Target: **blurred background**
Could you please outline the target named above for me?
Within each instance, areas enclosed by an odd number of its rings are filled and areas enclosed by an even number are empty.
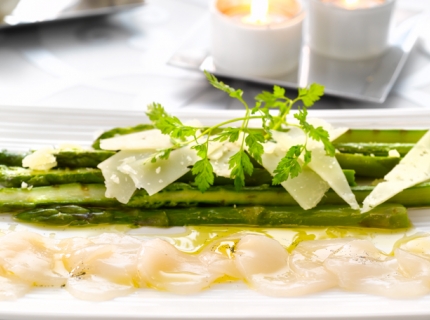
[[[17,7],[17,0],[0,0],[0,16],[4,23],[0,25],[0,105],[63,108],[121,110],[145,110],[148,103],[155,101],[161,103],[170,110],[217,109],[238,109],[240,105],[209,85],[201,71],[196,68],[209,54],[209,0],[136,0],[132,1],[98,0],[21,0]],[[430,108],[430,0],[397,0],[395,16],[397,22],[419,15],[424,18],[417,28],[419,36],[387,100],[381,104],[350,100],[342,98],[326,97],[315,107],[325,109],[362,108]],[[269,89],[267,85],[245,82],[238,80],[227,80],[231,86],[245,89],[247,100],[251,98],[263,89]],[[42,20],[60,20],[40,23]],[[15,8],[12,14],[9,7]]]

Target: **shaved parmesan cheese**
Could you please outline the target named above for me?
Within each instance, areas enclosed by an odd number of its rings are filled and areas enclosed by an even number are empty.
[[[26,156],[22,161],[22,166],[27,167],[33,170],[40,170],[42,171],[49,170],[57,165],[56,159],[54,155],[55,151],[53,148],[44,148],[36,151],[31,154]]]
[[[192,127],[199,128],[203,127],[203,125],[200,120],[196,119],[193,119],[183,122],[184,125]]]
[[[108,198],[115,198],[122,203],[128,203],[128,202],[136,189],[136,187],[132,179],[126,174],[118,170],[119,166],[128,162],[147,157],[152,153],[143,153],[139,151],[121,151],[99,164],[98,167],[101,170],[105,180],[106,190],[105,196]]]
[[[328,184],[319,176],[313,171],[306,167],[304,167],[302,172],[296,177],[292,179],[289,179],[281,184],[303,209],[307,210],[316,206],[320,201],[329,188]],[[268,170],[273,175],[274,171],[281,159],[285,156],[286,150],[279,146],[271,153],[264,153],[262,156],[262,163],[266,170]],[[273,148],[270,144],[268,148]]]
[[[330,187],[344,200],[354,209],[359,209],[359,206],[353,193],[344,174],[342,169],[339,164],[336,158],[328,156],[323,148],[322,143],[317,143],[320,145],[315,147],[311,148],[312,154],[312,159],[308,166],[318,174],[323,180],[327,182]]]
[[[120,136],[101,140],[100,145],[101,149],[108,150],[138,150],[143,151],[164,149],[172,147],[172,144],[169,136],[162,134],[160,130],[154,129],[125,135]]]
[[[388,157],[391,157],[400,158],[400,153],[395,149],[393,150],[389,150],[388,155]]]
[[[336,158],[327,156],[322,143],[308,138],[308,149],[312,151],[312,160],[296,178],[289,179],[281,184],[299,204],[303,209],[309,209],[316,206],[330,187],[354,209],[358,209],[359,206],[344,174]],[[292,128],[287,132],[272,132],[272,136],[279,146],[274,148],[269,143],[268,148],[272,152],[262,155],[263,165],[272,175],[278,163],[285,155],[289,148],[295,145],[305,144],[306,138],[304,134],[299,128]],[[339,129],[334,129],[324,121],[318,121],[314,119],[313,123],[317,123],[329,132],[331,138],[335,139],[347,130],[343,128]]]
[[[240,151],[240,146],[235,143],[227,142],[223,144],[216,150],[211,154],[209,154],[210,158],[210,162],[213,168],[213,172],[218,176],[226,177],[229,178],[231,174],[231,169],[229,165],[230,156],[231,157],[235,154]]]
[[[296,177],[292,179],[289,179],[281,184],[303,209],[307,210],[316,206],[320,201],[329,188],[328,184],[319,176],[313,171],[306,167],[304,167],[301,173]],[[267,170],[273,175],[278,164],[285,155],[289,148],[295,145],[302,144],[305,142],[305,136],[302,131],[297,128],[291,128],[290,132],[280,132],[276,131],[272,132],[272,137],[278,143],[274,144],[269,142],[264,145],[265,152],[262,156],[262,163],[266,170]],[[271,153],[265,151],[267,150]]]
[[[321,127],[329,133],[329,137],[330,141],[333,141],[345,133],[349,130],[347,127],[342,127],[334,128],[331,124],[324,120],[319,118],[311,118],[307,121],[311,124],[316,128],[321,126]]]
[[[151,195],[155,194],[188,172],[193,165],[197,162],[199,158],[195,150],[188,146],[172,151],[168,159],[157,159],[156,163],[149,160],[150,153],[136,161],[123,163],[118,165],[118,171],[123,175],[128,176],[136,188],[143,188]]]
[[[366,212],[394,196],[405,189],[426,181],[430,179],[430,131],[428,131],[398,164],[384,177],[385,181],[378,184],[370,194],[366,198],[363,202],[363,207],[362,212]]]

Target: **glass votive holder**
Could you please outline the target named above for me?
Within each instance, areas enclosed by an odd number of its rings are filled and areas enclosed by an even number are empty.
[[[266,77],[273,77],[286,74],[297,67],[302,43],[302,28],[304,13],[301,3],[295,0],[272,0],[268,3],[267,12],[258,18],[253,17],[251,13],[251,0],[213,0],[211,7],[211,33],[212,39],[211,52],[215,67],[223,69],[235,74]]]
[[[312,50],[323,55],[338,59],[349,60],[358,60],[370,58],[381,55],[386,49],[388,45],[390,26],[391,28],[391,19],[395,3],[395,0],[309,0],[309,45]]]

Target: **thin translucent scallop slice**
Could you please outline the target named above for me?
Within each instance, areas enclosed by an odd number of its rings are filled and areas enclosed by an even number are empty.
[[[28,283],[16,278],[11,276],[9,277],[4,276],[0,276],[0,301],[11,300],[15,300],[23,296],[30,291],[31,285]]]
[[[405,250],[396,248],[395,251],[395,256],[397,259],[399,264],[399,268],[403,274],[411,278],[416,279],[422,281],[430,290],[430,257],[420,254],[409,252]]]
[[[237,268],[234,259],[234,253],[236,249],[236,245],[239,240],[234,236],[218,239],[214,241],[210,244],[199,254],[199,258],[207,267],[209,271],[215,273],[219,274],[223,274],[232,278],[241,279],[242,275]]]
[[[69,278],[65,287],[70,294],[79,299],[94,301],[102,301],[114,299],[114,298],[128,295],[135,291],[135,287],[131,285],[125,285],[116,283],[108,279],[92,274],[87,274],[83,273]]]
[[[265,295],[281,297],[288,296],[298,296],[318,292],[324,290],[333,286],[333,282],[325,277],[318,276],[314,277],[304,277],[292,271],[288,265],[288,252],[276,241],[265,236],[249,235],[243,238],[238,244],[235,253],[235,261],[238,269],[252,288]]]
[[[12,232],[0,238],[0,267],[8,274],[13,274],[20,279],[32,285],[43,286],[50,286],[59,287],[66,283],[67,274],[61,263],[59,264],[56,263],[56,254],[58,254],[54,244],[50,243],[50,239],[34,233],[28,232]]]
[[[83,242],[79,245],[75,243],[67,246],[63,240],[63,247],[69,248],[63,258],[64,263],[66,267],[70,272],[71,277],[82,274],[87,274],[96,275],[117,284],[128,285],[135,283],[138,278],[137,273],[137,257],[142,245],[141,241],[128,236],[122,236],[113,233],[109,234],[103,234],[99,236],[88,239],[88,242]]]
[[[423,282],[419,280],[407,277],[400,271],[398,263],[394,257],[388,256],[379,251],[369,240],[354,240],[345,245],[340,249],[329,256],[324,262],[324,266],[338,277],[340,287],[352,291],[385,296],[393,298],[407,298],[419,296],[426,294],[429,290]]]
[[[184,253],[180,251],[170,244],[160,239],[153,239],[143,244],[139,257],[138,264],[138,271],[143,280],[151,287],[180,294],[188,294],[198,292],[212,284],[214,280],[222,276],[223,274],[211,272],[207,266],[200,260],[198,256]]]
[[[430,259],[430,235],[425,233],[419,233],[404,239],[402,239],[398,245],[398,249],[399,248],[406,251],[423,257],[427,259]]]
[[[354,239],[350,238],[346,238],[344,239],[314,240],[301,242],[292,252],[289,257],[289,265],[292,270],[303,277],[310,277],[321,276],[326,278],[331,281],[333,286],[337,285],[337,278],[323,266],[323,262],[332,254]]]

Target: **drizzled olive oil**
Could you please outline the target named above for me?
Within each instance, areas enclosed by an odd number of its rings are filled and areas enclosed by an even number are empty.
[[[376,247],[385,253],[390,254],[398,241],[415,233],[415,229],[398,229],[394,230],[336,227],[304,228],[272,228],[212,226],[202,226],[198,227],[187,227],[177,233],[165,234],[161,228],[159,233],[155,232],[149,236],[141,234],[135,230],[133,236],[157,237],[161,237],[172,244],[181,251],[189,253],[199,253],[209,245],[213,246],[212,250],[220,251],[224,254],[231,255],[231,248],[244,236],[248,234],[254,234],[267,236],[276,240],[290,252],[302,241],[331,239],[340,238],[351,238],[366,239],[372,241]]]

